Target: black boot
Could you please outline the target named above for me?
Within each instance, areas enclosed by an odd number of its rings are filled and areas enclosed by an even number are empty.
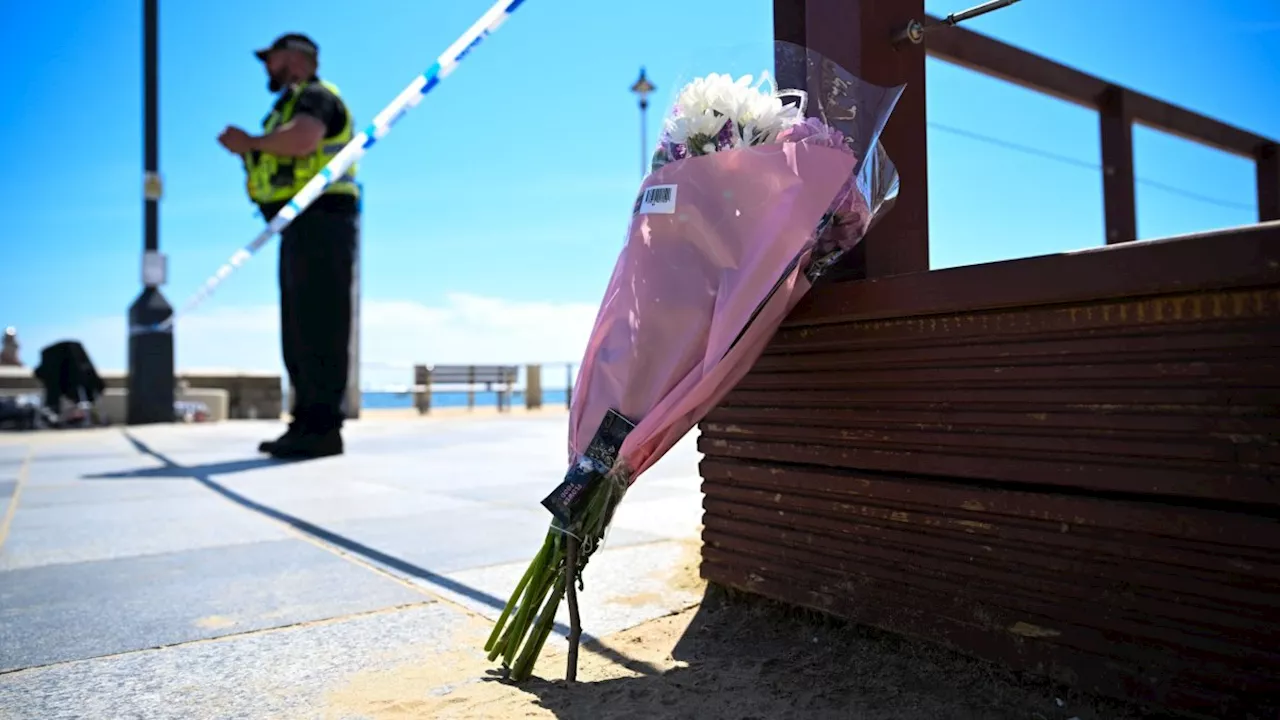
[[[332,429],[324,432],[308,432],[300,434],[289,440],[278,442],[269,452],[273,457],[295,459],[316,458],[343,454],[344,450],[343,440],[338,429]]]
[[[263,441],[258,448],[259,452],[269,454],[274,454],[277,448],[284,444],[288,444],[294,442],[303,432],[300,424],[295,421],[290,424],[284,434],[274,440]]]

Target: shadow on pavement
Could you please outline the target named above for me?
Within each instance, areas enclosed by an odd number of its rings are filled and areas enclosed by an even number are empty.
[[[269,458],[260,458],[212,463],[200,465],[182,466],[170,463],[159,455],[149,450],[142,450],[143,446],[133,438],[129,438],[135,447],[167,463],[163,467],[142,469],[85,475],[83,479],[134,479],[157,478],[193,478],[199,480],[208,476],[238,473],[266,467],[282,465],[288,462]]]
[[[257,467],[282,464],[280,460],[251,460],[198,466],[182,466],[125,431],[124,436],[138,451],[163,463],[165,467],[154,469],[158,477],[187,478],[195,480],[210,490],[247,509],[284,523],[309,536],[403,574],[429,583],[500,611],[507,605],[505,600],[451,579],[338,534],[305,520],[255,501],[226,487],[209,477],[213,474],[248,470]],[[622,653],[609,650],[608,655],[612,661],[641,674],[658,673],[657,668],[648,663],[640,662]],[[562,623],[555,623],[555,631],[567,637],[570,628]],[[223,466],[249,466],[234,470],[212,470]],[[583,639],[584,644],[592,639],[584,632]]]

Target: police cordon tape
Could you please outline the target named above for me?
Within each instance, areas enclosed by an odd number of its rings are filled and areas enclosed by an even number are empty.
[[[414,107],[442,80],[453,72],[464,57],[481,42],[500,27],[525,0],[499,0],[446,50],[426,71],[418,76],[389,104],[378,114],[367,128],[359,133],[270,220],[266,228],[248,244],[231,256],[189,301],[173,316],[144,330],[151,332],[169,332],[178,316],[188,313],[208,298],[216,287],[320,196],[327,187],[361,157],[378,141],[387,135],[393,125],[410,109]]]

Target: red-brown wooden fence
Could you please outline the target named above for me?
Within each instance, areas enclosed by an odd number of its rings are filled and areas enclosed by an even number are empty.
[[[1215,717],[1280,713],[1280,230],[1280,169],[1275,142],[961,28],[930,32],[924,46],[893,47],[888,38],[923,11],[921,0],[775,0],[775,36],[812,47],[873,83],[910,85],[882,139],[902,174],[901,196],[841,281],[818,288],[795,310],[751,373],[701,425],[705,502],[703,575],[710,580],[941,643],[1090,690]],[[925,53],[1099,110],[1107,245],[1093,250],[929,272],[923,63]],[[1131,127],[1135,121],[1257,161],[1258,225],[1136,243]]]

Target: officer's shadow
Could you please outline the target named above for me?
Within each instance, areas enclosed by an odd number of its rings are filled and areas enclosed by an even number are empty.
[[[193,465],[179,464],[164,454],[154,450],[125,430],[122,435],[140,454],[159,461],[161,466],[95,474],[81,476],[87,480],[170,478],[194,479],[206,485],[214,482],[212,476],[236,474],[264,468],[282,466],[304,461],[309,458],[283,459],[259,456],[249,459],[222,461]]]
[[[85,480],[179,478],[201,480],[214,476],[240,473],[270,467],[280,466],[303,461],[304,459],[253,458],[251,459],[224,461],[195,465],[181,465],[163,460],[165,464],[161,466],[94,474],[82,476]]]

